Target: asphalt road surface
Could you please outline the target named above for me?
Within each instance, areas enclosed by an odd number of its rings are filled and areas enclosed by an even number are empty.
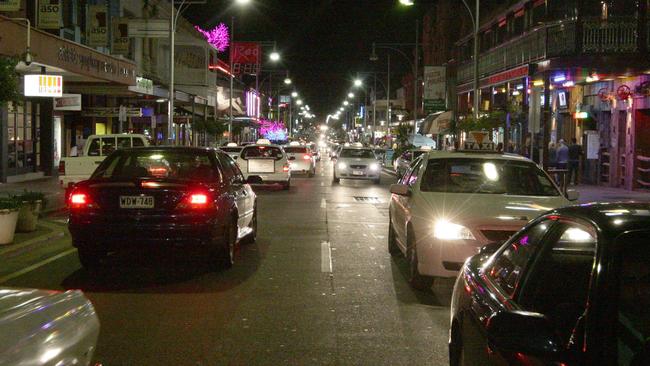
[[[174,251],[111,259],[100,272],[90,273],[82,270],[74,252],[2,285],[54,289],[82,289],[95,306],[102,324],[95,359],[106,366],[115,365],[447,365],[449,286],[430,293],[411,290],[406,281],[407,264],[403,258],[393,258],[387,253],[388,187],[396,179],[384,174],[380,186],[367,182],[342,180],[340,184],[332,185],[331,161],[323,159],[314,178],[293,177],[291,191],[259,190],[259,235],[256,243],[241,246],[233,269],[213,273],[199,260],[189,260],[186,252]]]

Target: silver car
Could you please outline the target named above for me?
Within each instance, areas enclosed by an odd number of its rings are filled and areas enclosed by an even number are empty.
[[[241,152],[243,148],[243,146],[228,146],[224,147],[220,147],[220,150],[224,152],[235,160],[237,160],[237,159]]]
[[[381,165],[377,160],[373,150],[368,148],[349,147],[345,147],[339,151],[338,157],[334,163],[334,172],[333,183],[339,183],[341,179],[354,179],[371,180],[376,184],[380,184],[381,169]]]

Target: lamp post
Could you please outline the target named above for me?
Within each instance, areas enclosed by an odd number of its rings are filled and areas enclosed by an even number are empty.
[[[474,90],[473,112],[474,120],[478,122],[479,106],[479,74],[478,51],[478,36],[479,26],[480,12],[479,0],[475,0],[475,13],[472,13],[471,9],[466,1],[467,0],[461,0],[468,11],[473,24],[474,34],[473,54],[474,60],[473,66],[474,76],[473,84]]]
[[[230,36],[232,47],[231,45],[230,52],[229,62],[230,72],[229,109],[228,139],[229,143],[233,141],[232,137],[233,117],[233,99],[234,95],[233,91],[234,85],[233,57],[234,47],[234,39],[235,35],[234,22],[234,15],[231,18],[231,36]]]

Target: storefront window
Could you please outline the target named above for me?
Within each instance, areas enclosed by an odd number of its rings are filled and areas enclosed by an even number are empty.
[[[8,103],[8,128],[7,132],[8,138],[8,175],[15,175],[35,171],[40,162],[39,149],[38,142],[35,137],[38,132],[38,128],[40,125],[40,116],[38,107],[32,108],[32,102],[27,101],[20,103]]]
[[[585,0],[581,10],[584,17],[597,17],[606,20],[612,17],[634,17],[638,16],[638,10],[637,0]]]

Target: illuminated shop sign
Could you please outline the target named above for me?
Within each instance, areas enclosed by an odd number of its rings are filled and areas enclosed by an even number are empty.
[[[61,97],[63,88],[62,76],[58,75],[24,75],[24,96],[41,97]]]

